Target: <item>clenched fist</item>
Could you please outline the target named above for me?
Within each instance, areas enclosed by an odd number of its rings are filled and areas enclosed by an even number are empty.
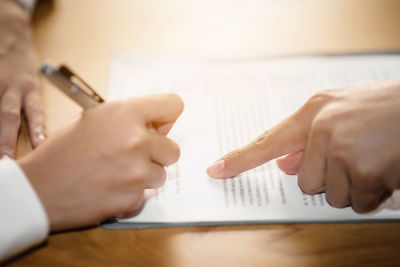
[[[180,153],[178,145],[166,136],[170,129],[181,113],[183,108],[182,100],[178,96],[165,94],[149,96],[105,104],[83,112],[81,119],[63,131],[56,134],[30,154],[18,161],[41,200],[49,218],[51,231],[56,231],[97,224],[107,217],[119,215],[133,211],[141,206],[145,189],[160,187],[166,179],[166,172],[164,168],[177,161]]]

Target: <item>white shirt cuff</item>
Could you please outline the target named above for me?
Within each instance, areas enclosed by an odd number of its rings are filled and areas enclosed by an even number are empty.
[[[20,167],[15,161],[5,157],[0,162],[0,241],[0,261],[6,258],[14,255],[28,248],[41,242],[47,237],[49,230],[49,222],[45,210],[40,201],[36,193]]]

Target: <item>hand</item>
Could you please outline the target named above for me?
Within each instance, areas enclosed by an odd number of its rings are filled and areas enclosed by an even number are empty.
[[[273,159],[284,155],[288,155],[278,160],[278,166],[288,174],[298,174],[298,184],[304,193],[313,194],[325,191],[328,203],[335,207],[344,207],[351,205],[356,212],[367,212],[372,210],[391,195],[394,189],[400,188],[400,82],[378,82],[359,85],[340,89],[323,91],[310,98],[307,103],[291,116],[263,134],[251,143],[244,147],[229,153],[207,170],[209,175],[218,178],[231,177]]]
[[[14,1],[3,1],[0,1],[0,156],[7,155],[10,157],[14,157],[21,118],[21,111],[23,109],[27,118],[32,146],[36,147],[44,141],[45,137],[44,119],[42,107],[40,101],[39,81],[37,71],[38,64],[30,30],[30,19],[26,12]]]
[[[165,136],[168,132],[182,111],[184,105],[177,95],[155,95],[118,102],[104,104],[84,112],[81,119],[62,132],[50,138],[42,145],[18,162],[34,187],[42,202],[49,218],[51,231],[56,231],[97,224],[106,218],[130,212],[141,206],[143,199],[144,189],[162,186],[166,178],[166,172],[164,167],[176,162],[179,157],[179,148],[177,144]]]

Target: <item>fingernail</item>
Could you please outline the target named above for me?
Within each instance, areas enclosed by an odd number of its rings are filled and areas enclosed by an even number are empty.
[[[211,176],[213,176],[218,174],[224,169],[225,165],[225,161],[224,160],[221,160],[217,161],[209,167],[208,166],[207,173]]]
[[[43,126],[38,126],[34,128],[33,129],[33,134],[32,143],[34,147],[36,147],[43,143],[46,139],[47,138],[45,134],[45,130]]]
[[[45,134],[41,133],[37,133],[39,134],[36,134],[36,140],[37,146],[43,143],[46,139],[46,138]]]

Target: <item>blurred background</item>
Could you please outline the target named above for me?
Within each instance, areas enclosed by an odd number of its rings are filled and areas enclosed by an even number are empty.
[[[91,70],[89,75],[107,74],[108,61],[114,51],[133,51],[138,53],[221,56],[228,57],[249,57],[281,54],[351,52],[400,49],[400,0],[245,0],[76,0],[55,0],[51,2],[46,1],[40,6],[35,21],[35,35],[39,51],[43,58],[51,58],[57,61],[79,62],[79,68]],[[97,76],[94,82],[97,88],[105,88],[106,77],[100,80]]]
[[[113,53],[120,51],[165,55],[227,57],[239,58],[244,57],[256,58],[270,55],[293,54],[338,53],[400,50],[400,1],[395,0],[232,0],[67,0],[41,0],[34,19],[34,38],[42,61],[50,59],[56,63],[66,63],[82,76],[105,97],[107,91],[109,63]],[[47,84],[43,83],[43,97],[48,127],[50,134],[72,116],[79,112],[79,108]]]

